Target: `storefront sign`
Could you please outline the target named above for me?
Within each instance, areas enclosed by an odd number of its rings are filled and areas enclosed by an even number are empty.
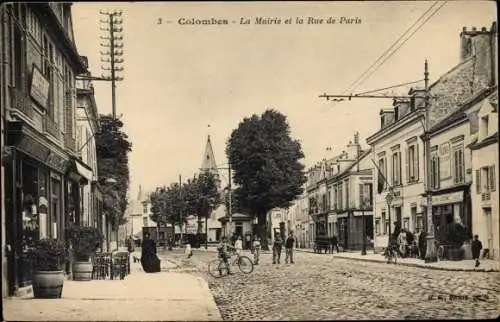
[[[446,179],[451,177],[451,167],[450,148],[450,144],[448,141],[447,143],[441,144],[438,151],[439,157],[440,179]]]
[[[457,192],[436,196],[432,196],[432,206],[437,205],[448,204],[459,203],[463,201],[463,192],[459,191],[461,192]]]
[[[32,73],[32,77],[30,93],[31,97],[39,104],[45,109],[47,108],[48,97],[49,93],[49,87],[50,85],[48,80],[43,76],[41,72],[35,64],[33,64]]]
[[[61,173],[65,171],[66,165],[66,160],[62,157],[54,153],[47,148],[30,137],[24,134],[16,145],[20,150],[32,157],[45,164],[51,168],[56,170]]]

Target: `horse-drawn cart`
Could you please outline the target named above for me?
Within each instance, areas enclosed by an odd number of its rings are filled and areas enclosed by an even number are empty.
[[[322,253],[323,250],[325,254],[329,252],[331,242],[329,237],[325,235],[321,236],[317,236],[314,243],[313,249],[315,253]]]

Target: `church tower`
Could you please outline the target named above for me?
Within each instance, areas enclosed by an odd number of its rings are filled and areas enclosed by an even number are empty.
[[[219,173],[215,159],[213,150],[211,142],[210,135],[208,135],[207,141],[204,154],[203,157],[201,167],[201,172],[208,172],[206,171],[213,173],[219,183],[219,187],[220,185],[220,178]]]

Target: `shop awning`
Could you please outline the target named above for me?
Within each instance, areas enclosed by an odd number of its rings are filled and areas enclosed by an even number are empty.
[[[79,160],[75,158],[71,158],[68,163],[68,167],[67,172],[72,179],[81,183],[82,184],[86,184],[90,181],[91,181],[93,176],[91,175],[93,174],[92,169],[85,165]]]

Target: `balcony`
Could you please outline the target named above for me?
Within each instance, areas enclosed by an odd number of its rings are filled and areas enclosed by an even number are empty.
[[[66,148],[74,152],[76,152],[76,140],[73,138],[72,138],[70,134],[66,134],[64,137],[65,145]]]
[[[31,106],[31,99],[28,94],[25,93],[14,87],[9,87],[11,98],[11,104],[12,108],[20,112],[30,119],[34,118],[33,117],[33,110]]]
[[[50,117],[46,116],[44,118],[44,130],[47,134],[48,133],[57,139],[60,139],[60,129],[58,124],[53,121]]]

